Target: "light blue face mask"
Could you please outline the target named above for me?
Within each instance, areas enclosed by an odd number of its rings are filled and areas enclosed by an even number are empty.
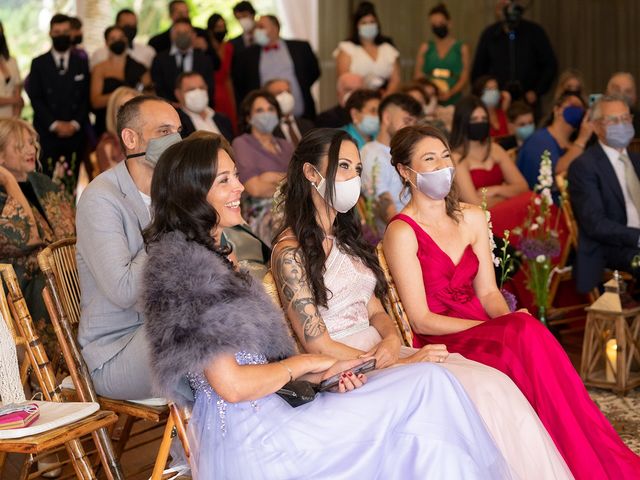
[[[377,23],[369,23],[358,26],[358,33],[361,38],[368,40],[372,40],[378,35],[379,31]]]
[[[500,91],[497,89],[485,89],[482,94],[481,99],[484,104],[487,108],[493,108],[497,107],[500,101]]]
[[[527,139],[534,133],[535,129],[535,125],[533,124],[528,124],[516,128],[515,136],[521,141],[525,141]]]
[[[630,123],[621,123],[613,125],[608,125],[606,128],[606,144],[614,148],[621,149],[626,148],[634,137],[635,133],[633,124],[629,122]]]
[[[360,123],[357,124],[357,128],[362,132],[367,135],[371,137],[377,136],[380,126],[379,116],[369,115],[364,115]]]

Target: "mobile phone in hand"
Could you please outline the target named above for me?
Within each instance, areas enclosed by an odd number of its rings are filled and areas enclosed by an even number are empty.
[[[340,372],[325,380],[320,383],[319,392],[327,391],[338,386],[339,381],[342,375],[346,372],[351,372],[355,375],[366,373],[375,369],[376,361],[375,359],[372,359],[352,369],[347,370]]]

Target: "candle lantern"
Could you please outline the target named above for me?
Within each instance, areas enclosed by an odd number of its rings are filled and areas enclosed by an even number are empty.
[[[623,395],[640,385],[640,305],[629,308],[623,306],[621,295],[624,291],[624,285],[616,271],[615,277],[605,284],[605,292],[590,306],[586,308],[587,315],[582,354],[580,374],[585,385],[609,389]]]

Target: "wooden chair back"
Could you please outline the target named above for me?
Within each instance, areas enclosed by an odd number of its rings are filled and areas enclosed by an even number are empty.
[[[628,152],[635,153],[640,153],[640,138],[634,138],[631,142],[627,148]]]
[[[383,300],[383,304],[385,309],[395,322],[399,334],[405,346],[413,347],[413,333],[406,313],[403,307],[394,282],[389,270],[384,254],[382,246],[382,241],[376,247],[378,259],[385,276],[387,283],[387,294]]]
[[[281,301],[275,279],[270,269],[265,275],[262,282],[265,290],[276,306],[283,312],[284,320],[290,334],[295,341],[296,346],[298,353],[304,353],[305,351],[294,330],[287,316]]]
[[[570,201],[568,189],[568,181],[566,177],[566,173],[560,173],[555,177],[556,184],[560,193],[561,209],[564,220],[568,230],[568,242],[572,248],[577,248],[578,240],[578,227]]]

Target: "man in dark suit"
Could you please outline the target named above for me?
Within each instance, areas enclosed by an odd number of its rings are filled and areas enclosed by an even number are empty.
[[[247,94],[274,78],[282,78],[287,80],[291,87],[291,92],[295,99],[294,116],[300,116],[313,120],[316,113],[315,105],[311,92],[311,86],[321,76],[317,58],[308,42],[297,40],[284,40],[279,37],[280,25],[277,17],[272,15],[263,16],[258,20],[254,34],[255,45],[248,48],[238,55],[233,55],[232,74],[238,106]]]
[[[640,155],[628,152],[626,147],[634,136],[634,130],[628,104],[621,95],[607,95],[600,98],[592,108],[592,119],[598,142],[589,148],[570,165],[568,176],[570,198],[579,228],[579,236],[576,269],[576,281],[579,292],[588,292],[599,284],[605,268],[616,269],[631,272],[639,278],[639,269],[632,270],[631,264],[634,256],[640,254]]]
[[[32,62],[27,91],[34,111],[34,126],[40,137],[41,150],[40,159],[45,173],[51,176],[58,160],[62,157],[69,163],[75,158],[74,173],[77,174],[85,142],[82,126],[87,122],[89,105],[89,69],[87,60],[71,53],[70,20],[66,15],[55,14],[50,21],[50,35],[53,47],[50,51],[36,58]]]
[[[351,122],[351,118],[349,113],[345,107],[346,101],[353,91],[364,88],[364,80],[362,76],[348,72],[342,74],[336,81],[337,98],[338,104],[322,112],[316,117],[315,121],[316,127],[337,128],[345,126]]]
[[[635,80],[632,74],[628,72],[615,72],[610,78],[607,84],[606,93],[611,95],[616,94],[623,96],[629,105],[631,113],[633,116],[633,122],[636,138],[640,135],[640,111],[637,106],[637,96]]]
[[[177,100],[174,92],[177,78],[183,72],[197,72],[204,78],[208,86],[209,99],[214,99],[214,83],[213,79],[214,67],[209,56],[200,50],[194,48],[195,32],[188,19],[181,18],[175,21],[170,31],[172,44],[171,49],[157,54],[153,61],[151,69],[151,75],[157,95],[175,103]]]
[[[180,19],[190,20],[187,2],[183,0],[172,0],[169,4],[169,16],[172,22],[172,28],[174,23]],[[157,53],[169,50],[172,46],[171,27],[165,31],[152,37],[148,42],[150,46],[154,48]],[[202,47],[203,50],[207,50],[211,46],[205,29],[194,28],[195,31],[201,42],[205,42],[204,44],[196,45],[196,47]]]
[[[175,95],[178,101],[179,105],[177,109],[182,124],[181,137],[185,138],[195,131],[202,130],[222,134],[230,143],[233,138],[233,129],[230,121],[228,117],[215,111],[208,106],[209,102],[206,83],[200,74],[196,72],[187,72],[179,75],[176,82]]]
[[[230,40],[230,42],[233,46],[233,50],[236,55],[243,51],[250,46],[254,44],[253,37],[253,32],[255,28],[255,16],[256,12],[250,1],[242,1],[233,6],[233,13],[243,30],[242,34]]]
[[[303,135],[314,127],[313,121],[300,117],[295,117],[293,113],[295,105],[295,100],[291,92],[291,88],[289,82],[285,79],[280,79],[276,78],[267,82],[263,87],[265,89],[275,97],[279,105],[282,115],[280,123],[276,128],[273,133],[277,137],[283,138],[291,143],[296,147]]]

